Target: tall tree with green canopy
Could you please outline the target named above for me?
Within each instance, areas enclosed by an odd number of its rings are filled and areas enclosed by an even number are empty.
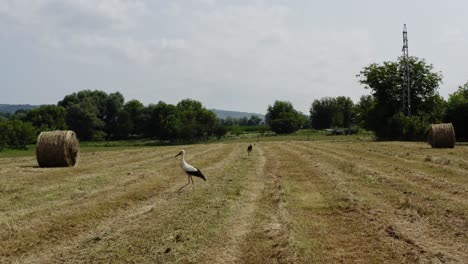
[[[409,66],[411,79],[410,85],[411,89],[410,99],[411,103],[412,113],[411,117],[405,118],[400,114],[403,106],[403,92],[405,88],[404,69],[405,61],[401,56],[396,62],[389,61],[379,64],[374,63],[364,68],[358,76],[360,83],[364,85],[366,89],[370,89],[375,102],[369,111],[367,123],[368,127],[376,133],[377,137],[384,139],[419,139],[423,137],[425,127],[439,117],[433,112],[434,108],[440,107],[440,97],[438,93],[439,84],[442,82],[442,75],[438,72],[433,72],[433,66],[416,57],[410,57],[407,62]],[[417,134],[417,138],[412,137]]]
[[[337,97],[336,98],[336,102],[338,113],[337,115],[342,117],[336,122],[334,122],[333,126],[336,126],[350,128],[353,117],[353,110],[354,104],[351,98],[343,96],[339,96]]]
[[[452,122],[454,127],[457,139],[462,140],[468,140],[468,81],[463,86],[459,86],[458,90],[449,96],[447,105],[447,109],[445,119],[446,122]]]
[[[46,105],[40,107],[36,109],[30,110],[26,115],[23,120],[30,122],[37,128],[38,132],[54,130],[63,130],[67,129],[66,118],[66,110],[64,107],[53,105]]]
[[[217,122],[216,116],[214,112],[208,110],[198,101],[190,99],[184,99],[177,104],[177,108],[179,117],[180,124],[179,131],[179,138],[186,141],[193,141],[203,139],[207,139],[214,134],[214,132]]]
[[[259,125],[262,120],[260,117],[253,115],[252,114],[248,120],[247,125],[252,126],[254,126]]]
[[[143,112],[145,108],[145,106],[139,101],[135,99],[134,99],[125,103],[123,107],[123,111],[127,112],[129,115],[132,127],[130,131],[130,136],[134,136],[138,134],[142,134],[143,132]]]
[[[11,119],[2,124],[0,128],[0,132],[4,133],[4,138],[6,135],[6,145],[12,148],[27,149],[27,145],[33,143],[36,139],[36,131],[34,126],[29,122],[24,122],[18,119]],[[5,144],[3,143],[0,142],[0,144]]]
[[[292,133],[300,129],[302,125],[302,121],[301,114],[297,111],[296,111],[291,103],[286,101],[275,101],[274,104],[268,107],[266,117],[266,121],[272,131],[279,134],[283,134]]]
[[[326,97],[319,100],[314,100],[310,108],[310,116],[312,127],[316,129],[324,129],[332,127],[333,120],[337,119],[335,116],[338,110],[335,99],[330,97]]]
[[[101,119],[99,119],[93,106],[86,103],[81,104],[76,104],[70,105],[67,109],[67,113],[66,118],[68,127],[75,132],[80,140],[103,140],[107,137],[104,131],[103,131],[105,124]]]
[[[367,123],[369,120],[369,114],[370,110],[374,107],[375,101],[373,96],[369,95],[363,95],[355,106],[354,109],[356,116],[356,120],[360,126],[366,129],[370,129]]]
[[[310,117],[313,128],[318,129],[323,129],[333,127],[350,127],[353,116],[353,110],[354,104],[349,97],[340,96],[335,98],[328,97],[318,100],[314,100],[311,106],[310,111]]]
[[[67,110],[67,118],[66,118],[68,127],[76,132],[78,137],[83,140],[100,140],[115,137],[118,119],[119,114],[123,107],[124,101],[124,97],[119,92],[108,94],[102,91],[97,90],[93,91],[89,90],[85,90],[65,96],[58,104]]]
[[[178,138],[178,133],[180,125],[179,115],[177,107],[171,104],[167,104],[161,101],[157,104],[151,104],[143,110],[142,118],[144,125],[143,131],[145,137],[153,138],[157,138],[161,140],[174,140]]]
[[[0,151],[7,147],[8,139],[8,128],[7,121],[5,118],[1,117],[0,118]]]
[[[104,120],[106,115],[106,107],[107,107],[106,103],[108,96],[105,92],[97,90],[93,91],[89,90],[83,90],[76,93],[73,93],[64,97],[64,99],[58,102],[58,105],[66,108],[67,109],[74,105],[82,105],[88,108],[94,112],[99,119]]]
[[[120,116],[122,122],[124,118],[129,120],[129,116],[120,113],[123,109],[124,102],[124,98],[122,94],[118,92],[115,93],[112,93],[107,96],[104,101],[104,111],[101,115],[103,120],[105,124],[104,132],[108,135],[109,138],[117,138],[122,135],[116,136],[119,134],[123,131],[116,131],[123,128],[123,126],[118,124]]]
[[[118,113],[116,118],[116,122],[113,128],[112,134],[112,138],[115,139],[127,139],[130,137],[133,127],[133,123],[130,115],[127,111],[123,110]]]

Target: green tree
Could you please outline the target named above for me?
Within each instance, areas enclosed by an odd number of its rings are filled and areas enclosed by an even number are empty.
[[[358,76],[360,83],[370,90],[375,101],[368,113],[366,123],[369,129],[374,131],[377,137],[384,139],[394,139],[407,138],[403,134],[402,130],[391,126],[397,124],[393,120],[399,120],[402,122],[409,122],[409,120],[417,119],[426,122],[437,119],[433,110],[435,106],[440,107],[440,97],[437,91],[442,80],[442,73],[433,72],[433,66],[420,59],[411,56],[408,61],[411,79],[411,92],[410,97],[413,119],[400,118],[399,112],[401,112],[403,104],[403,90],[405,89],[404,68],[405,62],[403,58],[399,58],[397,62],[385,62],[381,65],[375,63],[368,66],[363,69]],[[418,139],[422,136],[418,134]]]
[[[193,141],[203,139],[207,139],[214,134],[214,129],[217,125],[217,121],[215,113],[206,109],[199,101],[188,99],[184,99],[177,104],[177,108],[179,116],[180,123],[179,132],[179,139],[186,141]]]
[[[356,122],[362,127],[369,129],[368,126],[367,122],[369,119],[369,114],[375,103],[374,97],[371,95],[363,95],[355,106],[354,109],[356,116]]]
[[[468,81],[463,86],[459,86],[458,90],[449,96],[445,118],[446,122],[452,122],[454,127],[457,139],[462,140],[468,140]]]
[[[94,107],[93,111],[95,112],[96,116],[102,120],[104,120],[106,113],[106,101],[108,96],[105,92],[97,90],[93,91],[89,90],[84,90],[65,96],[63,100],[59,101],[58,105],[66,108],[67,109],[74,105],[87,105],[85,106],[91,105]]]
[[[323,129],[333,127],[350,127],[354,116],[353,110],[354,104],[349,97],[340,96],[335,98],[326,97],[319,100],[314,100],[311,106],[310,111],[310,117],[313,128],[318,129]]]
[[[157,138],[163,140],[176,140],[178,137],[178,131],[180,126],[180,122],[178,114],[178,110],[176,106],[169,104],[160,101],[157,105],[151,104],[143,110],[143,119],[144,127],[143,131],[145,137],[153,138]]]
[[[259,125],[262,120],[260,117],[253,115],[252,114],[248,120],[247,125],[252,126],[254,126]]]
[[[11,113],[4,112],[0,112],[0,118],[10,119],[9,118],[11,117]]]
[[[117,120],[112,132],[113,138],[118,139],[128,139],[131,134],[133,127],[133,123],[130,114],[125,110],[123,110],[119,112],[117,116]]]
[[[145,108],[143,104],[139,101],[134,99],[127,102],[124,106],[124,111],[125,111],[129,114],[131,123],[132,123],[132,127],[130,132],[130,136],[134,136],[138,134],[142,134],[143,132],[143,113]]]
[[[310,116],[312,127],[316,129],[324,129],[332,127],[333,119],[336,123],[337,116],[336,118],[335,116],[338,110],[336,106],[336,102],[334,98],[327,97],[319,100],[314,100],[311,106],[310,111]]]
[[[123,109],[124,102],[124,98],[122,94],[118,92],[115,93],[112,93],[107,96],[104,101],[104,107],[103,113],[100,113],[101,117],[105,124],[104,131],[108,136],[110,138],[118,138],[118,134],[123,131],[117,131],[124,126],[118,124],[119,121],[118,118],[125,118],[130,117],[124,114],[120,116],[120,113]]]
[[[296,131],[301,128],[302,123],[300,113],[294,109],[293,105],[289,102],[283,101],[276,101],[273,105],[268,107],[266,117],[266,121],[269,125],[272,131],[279,134],[283,134],[292,133]]]
[[[6,119],[0,117],[0,151],[1,151],[7,146],[8,138],[8,127]]]
[[[64,107],[67,111],[67,115],[66,119],[68,127],[76,132],[78,137],[82,140],[103,140],[103,139],[115,137],[119,113],[123,109],[124,99],[123,97],[119,92],[108,94],[102,91],[83,90],[66,96],[58,104],[59,106]]]
[[[26,116],[30,110],[24,109],[20,109],[16,111],[15,112],[10,118],[12,119],[16,119],[23,120]]]
[[[34,126],[29,122],[24,122],[20,120],[15,119],[8,120],[6,125],[7,145],[12,148],[27,149],[27,145],[33,143],[36,139],[36,131]]]
[[[336,98],[336,103],[337,113],[334,115],[340,116],[339,122],[334,123],[333,125],[336,126],[341,127],[345,127],[349,128],[351,126],[351,122],[353,118],[353,111],[354,104],[352,100],[348,97],[340,96]]]
[[[66,120],[66,110],[64,107],[53,105],[45,105],[33,110],[29,111],[24,118],[24,120],[32,123],[34,127],[36,127],[39,132],[45,131],[56,130],[62,130],[67,129]]]
[[[218,120],[218,121],[215,126],[213,130],[213,132],[217,139],[220,140],[223,136],[227,134],[227,130],[225,126],[222,125],[221,121]]]
[[[96,141],[104,140],[106,137],[105,133],[103,130],[105,124],[102,120],[98,118],[94,107],[86,103],[81,104],[76,104],[72,105],[67,108],[67,113],[66,118],[68,127],[75,132],[80,140],[98,140]]]
[[[227,117],[223,120],[223,124],[226,126],[231,126],[237,124],[238,124],[238,120],[229,116]]]

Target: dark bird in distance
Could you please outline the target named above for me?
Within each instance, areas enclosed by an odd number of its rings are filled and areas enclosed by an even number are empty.
[[[250,156],[253,149],[253,147],[250,143],[247,149],[248,155]]]

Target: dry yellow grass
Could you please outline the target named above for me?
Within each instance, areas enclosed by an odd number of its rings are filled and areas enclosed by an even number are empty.
[[[310,263],[466,263],[468,256],[468,147],[462,146],[451,149],[432,149],[424,143],[326,142],[288,142],[257,142],[252,156],[248,158],[244,144],[238,143],[185,146],[188,161],[202,169],[208,181],[196,181],[194,189],[185,185],[187,180],[174,156],[181,147],[133,148],[122,151],[109,151],[81,154],[81,166],[74,168],[37,168],[34,157],[0,158],[0,263]]]

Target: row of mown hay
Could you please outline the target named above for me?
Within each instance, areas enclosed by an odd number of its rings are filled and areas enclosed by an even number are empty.
[[[36,150],[36,155],[38,163],[40,167],[72,167],[76,165],[79,159],[79,142],[74,131],[50,131],[48,132],[41,132],[37,139]]]
[[[453,125],[450,123],[444,123],[440,124],[433,124],[429,129],[428,138],[428,142],[431,146],[433,148],[454,148],[455,144],[455,133]]]

